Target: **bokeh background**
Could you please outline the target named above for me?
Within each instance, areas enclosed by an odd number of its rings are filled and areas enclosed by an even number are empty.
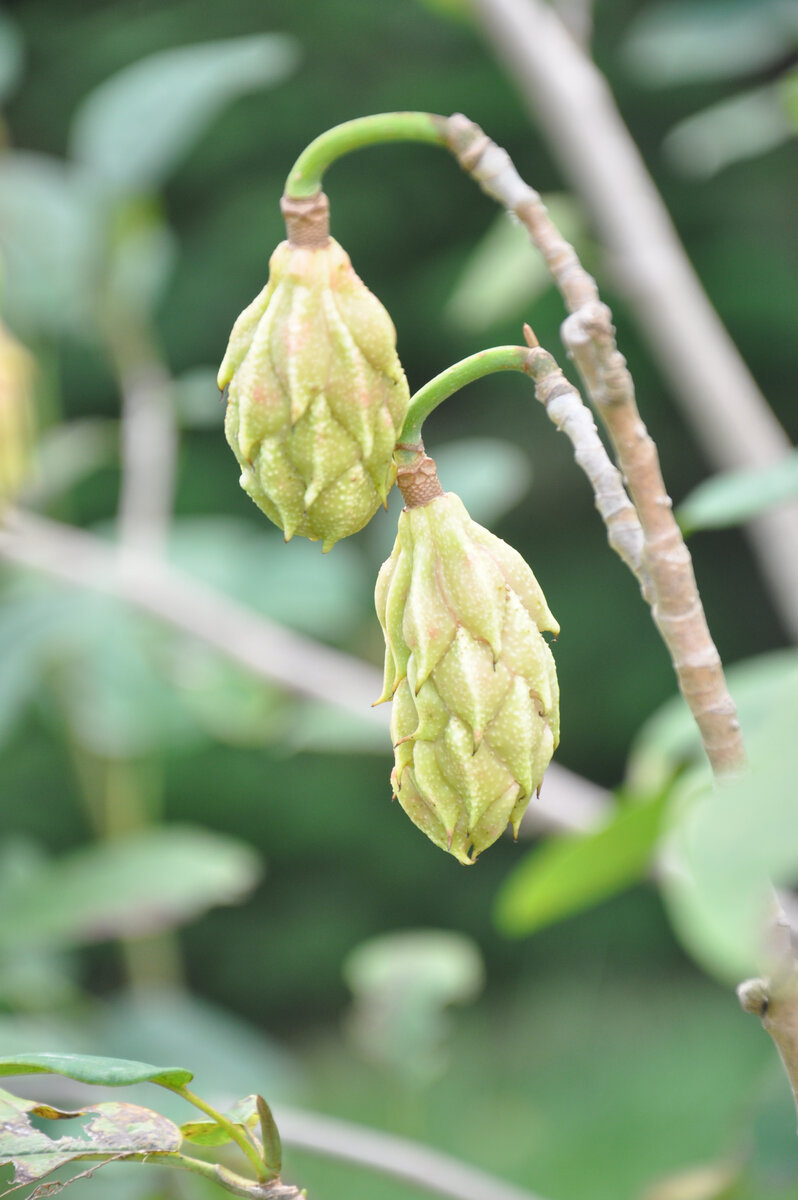
[[[715,954],[697,951],[646,877],[655,835],[635,833],[603,885],[593,858],[554,876],[552,911],[513,921],[506,883],[534,843],[500,842],[468,872],[430,845],[390,800],[388,739],[373,722],[269,684],[202,643],[113,599],[0,561],[0,1053],[56,1048],[181,1063],[197,1071],[197,1091],[224,1100],[249,1093],[370,1124],[430,1143],[554,1200],[798,1197],[798,1157],[789,1094],[768,1039],[739,1009]],[[325,126],[391,108],[467,113],[508,149],[598,277],[677,505],[715,468],[677,408],[590,216],[477,19],[457,0],[22,0],[4,5],[0,26],[2,318],[37,359],[38,461],[19,506],[110,542],[121,535],[277,623],[378,667],[382,644],[372,605],[373,579],[394,538],[396,507],[323,559],[318,546],[283,541],[239,488],[214,379],[233,319],[265,282],[269,254],[283,235],[278,198],[294,156]],[[796,5],[789,0],[600,0],[557,7],[589,42],[707,292],[792,442],[796,441]],[[630,804],[662,805],[693,749],[678,716],[645,725],[675,693],[672,670],[633,580],[609,551],[585,481],[520,377],[475,384],[435,414],[425,432],[445,483],[531,563],[563,628],[556,652],[563,702],[562,764]],[[561,303],[521,235],[440,151],[397,144],[342,159],[328,174],[334,233],[393,317],[411,390],[473,350],[518,340],[525,319],[560,360]],[[790,642],[735,517],[728,528],[697,531],[690,542],[712,630],[727,664],[773,654],[748,668],[751,724],[765,726],[775,693],[795,705],[798,677]],[[167,475],[176,438],[174,493],[159,528],[120,515],[123,392],[130,422],[143,392],[158,399],[149,435],[154,495]],[[317,1198],[413,1195],[410,1188],[288,1148],[286,1175]],[[172,1175],[111,1166],[84,1194],[164,1198],[202,1191]],[[798,834],[787,811],[784,838]]]

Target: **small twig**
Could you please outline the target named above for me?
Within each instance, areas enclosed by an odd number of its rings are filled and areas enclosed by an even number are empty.
[[[279,1108],[275,1113],[284,1144],[368,1168],[406,1181],[428,1192],[455,1200],[542,1200],[538,1196],[440,1152],[410,1140],[374,1130],[340,1119],[288,1108]]]
[[[589,409],[585,406],[577,389],[565,377],[551,354],[535,344],[533,332],[525,325],[525,331],[530,348],[526,369],[535,381],[536,394],[554,425],[568,437],[574,449],[575,460],[587,477],[593,489],[596,507],[606,526],[609,544],[639,581],[644,596],[650,599],[651,585],[644,566],[644,535],[636,510],[625,489],[620,473],[610,460]]]
[[[568,33],[556,11],[542,0],[473,0],[486,33],[539,119],[542,132],[583,198],[612,257],[612,265],[629,299],[629,313],[639,324],[708,460],[721,470],[773,465],[789,454],[790,442],[706,295],[681,244],[673,223],[617,108],[607,82],[583,48]],[[751,544],[782,622],[794,638],[798,633],[798,502],[770,511],[750,523]]]

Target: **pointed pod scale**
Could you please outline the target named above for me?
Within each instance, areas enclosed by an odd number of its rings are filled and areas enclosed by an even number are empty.
[[[326,198],[316,196],[309,201],[283,201],[289,236],[272,254],[268,284],[236,321],[218,377],[219,387],[227,390],[226,437],[241,467],[241,486],[287,537],[297,534],[322,542],[325,549],[363,527],[385,501],[396,476],[392,455],[409,406],[409,390],[397,353],[395,329],[387,312],[356,274],[344,249],[328,236]]]
[[[559,738],[559,694],[553,656],[543,633],[560,631],[529,566],[511,547],[471,520],[458,496],[441,493],[401,512],[395,549],[380,571],[377,589],[377,610],[386,640],[386,674],[383,700],[393,696],[391,727],[395,749],[394,792],[405,811],[432,842],[469,864],[511,825],[515,833],[530,799],[539,788]]]
[[[27,350],[0,324],[0,511],[15,497],[30,469],[35,426],[33,398],[34,362]]]

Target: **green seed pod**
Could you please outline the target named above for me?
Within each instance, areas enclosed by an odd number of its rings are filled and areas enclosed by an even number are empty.
[[[393,699],[391,727],[395,753],[392,789],[410,818],[436,844],[467,864],[494,842],[510,822],[515,834],[531,797],[538,790],[559,738],[559,693],[553,657],[541,631],[560,632],[531,569],[516,551],[472,520],[456,494],[443,494],[402,511],[394,550],[381,569],[376,586],[376,607],[386,640],[384,700]]]
[[[269,282],[236,322],[217,378],[220,388],[229,387],[225,433],[242,469],[241,486],[289,539],[296,534],[322,540],[325,551],[341,538],[359,531],[385,501],[395,478],[392,454],[410,403],[407,382],[396,352],[396,331],[385,309],[357,276],[344,249],[326,234],[326,202],[283,202],[290,239],[280,244],[271,257]],[[307,221],[308,204],[316,206],[316,221]]]
[[[0,511],[14,498],[30,469],[34,427],[33,400],[33,360],[21,344],[0,324]]]

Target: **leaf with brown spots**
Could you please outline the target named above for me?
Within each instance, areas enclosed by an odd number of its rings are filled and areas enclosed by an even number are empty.
[[[180,1130],[172,1121],[147,1108],[123,1102],[104,1102],[74,1111],[66,1111],[0,1091],[0,1166],[10,1164],[14,1170],[13,1182],[15,1186],[34,1182],[74,1160],[135,1157],[151,1153],[178,1153],[182,1140]],[[56,1127],[52,1136],[39,1127],[42,1121],[76,1120],[85,1117],[80,1133],[58,1136]]]

